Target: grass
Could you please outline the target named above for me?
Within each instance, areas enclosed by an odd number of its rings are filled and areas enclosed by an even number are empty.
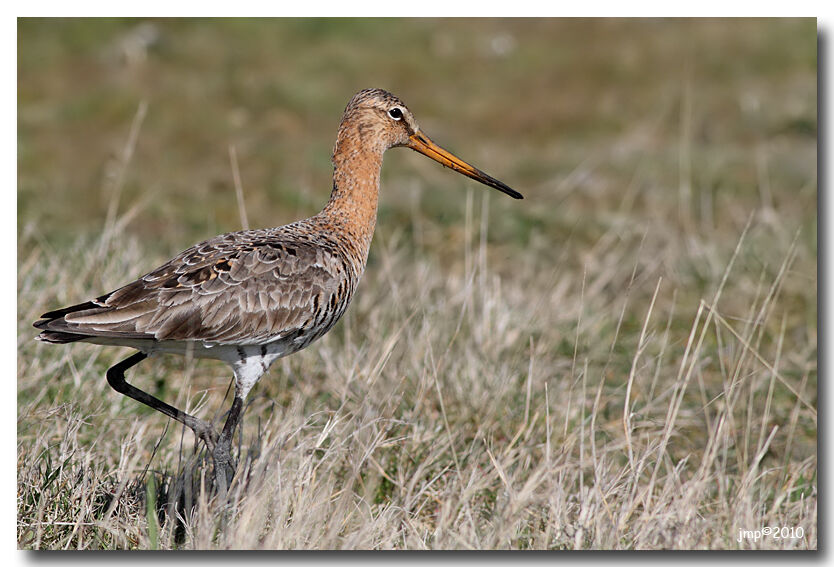
[[[124,55],[138,21],[19,20],[18,351],[18,544],[32,549],[817,549],[816,38],[813,20],[542,20],[156,21],[157,41],[137,54]],[[235,147],[250,225],[277,225],[315,212],[327,197],[330,149],[340,111],[353,91],[372,84],[402,95],[432,137],[526,194],[522,203],[494,195],[401,149],[386,154],[380,217],[367,272],[344,321],[311,348],[279,361],[252,392],[238,445],[242,468],[225,505],[200,488],[207,472],[192,434],[109,389],[102,374],[129,351],[78,344],[62,348],[36,343],[31,323],[42,312],[117,287],[192,243],[241,225],[228,149]],[[163,357],[140,364],[128,378],[178,407],[218,421],[228,406],[229,371],[220,363]],[[801,528],[802,538],[739,539],[739,532],[768,526]]]

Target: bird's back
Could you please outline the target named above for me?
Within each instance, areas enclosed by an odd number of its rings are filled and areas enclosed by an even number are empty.
[[[299,350],[329,330],[346,310],[364,268],[365,258],[337,232],[330,229],[326,220],[318,216],[280,227],[223,234],[195,245],[159,267],[127,285],[88,302],[44,314],[35,326],[43,330],[38,339],[61,343],[81,340],[151,349],[154,343],[220,345],[262,345],[279,342],[285,345],[286,354]]]

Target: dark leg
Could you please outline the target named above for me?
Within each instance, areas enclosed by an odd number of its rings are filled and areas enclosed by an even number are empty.
[[[233,478],[235,470],[232,460],[231,451],[231,444],[234,433],[240,419],[243,402],[242,398],[235,396],[231,409],[213,453],[215,464],[215,479],[221,495],[225,494],[226,488]]]
[[[193,430],[197,437],[203,440],[211,451],[215,450],[216,433],[208,422],[190,415],[129,384],[125,381],[124,372],[147,357],[146,353],[138,352],[110,368],[106,374],[108,382],[117,392],[128,396],[180,422]]]

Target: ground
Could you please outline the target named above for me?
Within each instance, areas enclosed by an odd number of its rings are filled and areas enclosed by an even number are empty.
[[[817,41],[815,20],[21,20],[18,24],[18,545],[27,549],[286,549],[505,549],[817,549]],[[239,440],[240,473],[225,506],[200,486],[208,472],[191,432],[108,388],[103,372],[130,351],[82,344],[55,346],[35,342],[31,323],[46,310],[89,299],[143,274],[196,241],[242,227],[230,153],[236,156],[247,222],[254,227],[279,225],[317,212],[330,193],[330,153],[341,111],[355,90],[382,87],[404,99],[431,138],[524,194],[525,201],[511,200],[403,148],[386,153],[379,219],[367,271],[345,318],[318,344],[276,363],[251,394]],[[203,418],[220,420],[229,403],[229,369],[220,363],[165,357],[143,362],[128,375],[137,385]]]

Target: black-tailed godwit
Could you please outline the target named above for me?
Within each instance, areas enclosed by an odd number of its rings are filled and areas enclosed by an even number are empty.
[[[147,405],[188,426],[206,443],[214,459],[216,484],[223,493],[234,473],[230,446],[247,394],[275,360],[304,348],[330,330],[347,309],[365,267],[376,221],[383,153],[390,147],[407,146],[454,170],[520,200],[522,195],[435,144],[420,130],[411,112],[399,98],[381,89],[363,89],[347,105],[340,124],[332,159],[334,167],[332,195],[322,211],[314,216],[284,226],[224,234],[199,243],[131,283],[87,302],[46,313],[33,325],[42,331],[36,338],[49,343],[87,342],[130,347],[139,351],[107,370],[107,381],[117,391]],[[127,383],[123,372],[149,356],[160,353],[186,354],[221,360],[231,365],[235,380],[234,400],[219,437],[208,422],[190,415]]]

